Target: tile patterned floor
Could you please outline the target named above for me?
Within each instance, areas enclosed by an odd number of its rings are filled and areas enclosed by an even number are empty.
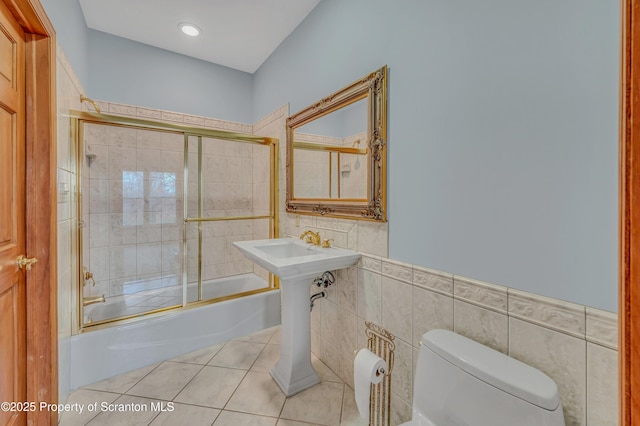
[[[278,326],[254,334],[202,349],[188,354],[88,385],[72,393],[66,403],[75,405],[73,410],[63,414],[60,419],[60,426],[91,425],[113,425],[220,426],[298,426],[321,425],[360,426],[366,424],[358,417],[352,390],[318,359],[313,356],[313,365],[322,379],[321,383],[287,399],[269,375],[269,371],[278,360],[280,331]]]

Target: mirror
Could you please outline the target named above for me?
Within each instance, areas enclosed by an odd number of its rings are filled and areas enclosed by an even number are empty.
[[[287,175],[286,210],[293,213],[381,221],[386,221],[386,96],[387,68],[384,66],[359,80],[287,118],[287,156],[286,167]]]

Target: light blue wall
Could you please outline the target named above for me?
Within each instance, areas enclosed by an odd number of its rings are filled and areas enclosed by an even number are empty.
[[[617,166],[619,3],[606,0],[401,0],[324,0],[254,75],[254,119],[289,101],[292,114],[382,65],[389,65],[388,161],[389,247],[391,258],[607,310],[617,311]]]
[[[223,119],[246,123],[252,123],[252,75],[222,66],[191,58],[87,28],[78,0],[42,0],[43,5],[56,30],[58,41],[90,98]]]
[[[62,48],[78,79],[87,91],[88,81],[88,30],[78,0],[40,0],[43,6],[56,31],[57,41]]]
[[[94,30],[89,30],[89,67],[90,75],[89,84],[91,97],[122,103],[217,118],[252,124],[252,75],[248,73],[177,54]]]

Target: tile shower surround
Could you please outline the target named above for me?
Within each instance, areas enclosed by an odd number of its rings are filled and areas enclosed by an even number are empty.
[[[86,168],[89,179],[89,234],[88,260],[97,284],[88,291],[109,296],[178,285],[181,279],[183,200],[184,139],[182,135],[152,131],[91,124],[85,126],[86,142],[96,156]],[[257,211],[263,215],[268,209],[268,196],[253,198],[254,192],[268,193],[269,168],[262,165],[267,164],[269,148],[242,143],[203,138],[203,205],[205,216],[250,215]],[[251,239],[255,237],[253,221],[203,223],[203,280],[253,272],[253,264],[240,255],[232,246],[233,241]],[[197,172],[197,140],[193,137],[189,144],[189,211],[191,216],[197,215]],[[188,224],[188,281],[197,281],[198,249],[196,224]],[[268,232],[260,237],[268,237]]]
[[[421,335],[430,329],[439,328],[453,330],[497,349],[542,370],[558,383],[567,426],[580,425],[603,426],[617,424],[617,315],[607,312],[511,289],[387,259],[388,224],[291,215],[284,211],[285,189],[285,119],[290,114],[286,104],[254,125],[243,124],[99,101],[100,108],[112,114],[173,121],[232,131],[270,136],[280,138],[279,167],[280,176],[279,187],[281,236],[296,236],[306,229],[321,231],[324,238],[334,238],[334,245],[359,250],[364,255],[357,266],[337,272],[337,283],[330,289],[328,297],[317,302],[312,313],[312,352],[352,387],[353,351],[366,346],[364,320],[371,320],[383,325],[396,335],[396,355],[393,373],[391,407],[392,425],[410,419],[414,375]],[[59,223],[67,229],[66,205],[58,204],[63,216]],[[61,162],[59,177],[60,181],[67,179],[67,163]],[[69,268],[59,268],[60,280],[66,283]],[[60,259],[66,259],[67,246],[63,244]],[[63,57],[66,72],[74,77]],[[65,151],[63,144],[59,144],[59,150]],[[61,331],[62,338],[68,331]]]

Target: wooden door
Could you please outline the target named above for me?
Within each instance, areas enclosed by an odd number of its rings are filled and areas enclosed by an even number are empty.
[[[4,4],[0,2],[0,402],[26,403],[26,305],[25,278],[26,270],[19,268],[16,259],[21,255],[25,255],[25,116],[25,62],[24,57],[25,35],[20,27]],[[26,423],[26,411],[22,411],[17,403],[12,410],[0,409],[0,425],[17,425]]]

